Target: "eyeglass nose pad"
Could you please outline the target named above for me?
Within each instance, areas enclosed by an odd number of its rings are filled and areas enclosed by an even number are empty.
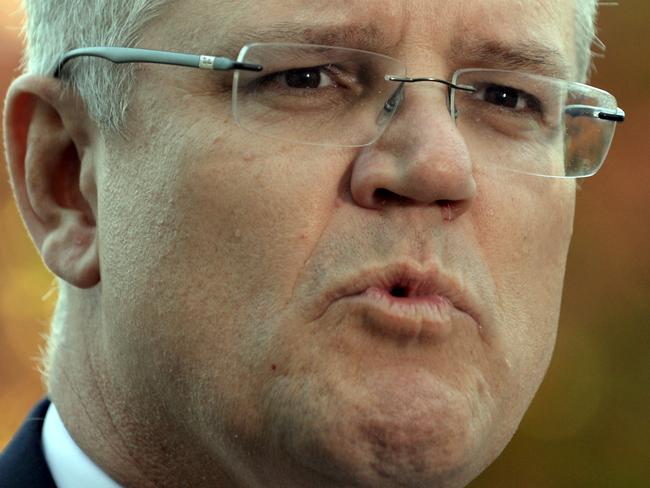
[[[400,83],[398,87],[384,105],[384,111],[392,114],[398,110],[402,103],[404,99],[404,83]]]
[[[401,106],[405,97],[405,83],[401,82],[398,87],[388,100],[386,101],[380,114],[377,120],[377,124],[381,126],[383,125],[394,116]],[[454,122],[457,121],[458,111],[454,104],[453,108],[452,107],[453,94],[454,88],[448,85],[447,90],[446,104],[448,112]]]
[[[403,102],[404,98],[404,83],[400,83],[398,87],[384,104],[377,120],[378,125],[382,126],[388,122],[395,114],[399,109]]]
[[[454,122],[456,121],[458,113],[458,111],[454,104],[453,109],[452,107],[452,102],[454,94],[453,92],[454,88],[450,86],[447,89],[448,93],[447,94],[447,101],[446,99],[448,112]]]

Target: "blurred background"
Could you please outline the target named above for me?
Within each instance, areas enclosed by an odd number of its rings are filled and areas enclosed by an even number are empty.
[[[578,200],[574,239],[568,265],[565,293],[556,352],[548,374],[518,432],[499,460],[472,484],[471,488],[504,487],[650,487],[650,122],[650,2],[646,0],[622,0],[619,6],[601,6],[599,36],[607,46],[606,57],[596,60],[596,71],[591,83],[614,93],[629,117],[619,128],[608,161],[598,176],[583,183]],[[38,370],[38,361],[56,294],[51,292],[53,282],[27,236],[13,202],[5,165],[2,159],[0,175],[0,450],[6,445],[35,401],[45,394]],[[17,74],[21,45],[19,33],[21,21],[18,0],[0,0],[0,97]]]

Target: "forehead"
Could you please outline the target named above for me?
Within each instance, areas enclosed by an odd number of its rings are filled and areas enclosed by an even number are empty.
[[[403,57],[414,49],[448,57],[461,57],[468,53],[488,56],[503,51],[525,51],[555,63],[557,76],[574,61],[575,7],[573,0],[482,0],[460,1],[438,0],[331,0],[323,3],[306,0],[269,0],[262,2],[251,0],[188,0],[171,4],[168,11],[145,32],[145,40],[157,48],[201,50],[234,56],[242,45],[251,42],[304,42],[362,48]]]

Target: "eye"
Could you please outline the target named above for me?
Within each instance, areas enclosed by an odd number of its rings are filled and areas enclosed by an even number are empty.
[[[535,97],[521,90],[506,86],[491,84],[481,88],[476,92],[475,96],[488,103],[502,108],[511,109],[518,112],[542,112],[541,102]]]
[[[310,89],[323,88],[336,85],[331,78],[325,71],[325,67],[312,67],[306,68],[293,69],[276,74],[280,82],[293,89]]]

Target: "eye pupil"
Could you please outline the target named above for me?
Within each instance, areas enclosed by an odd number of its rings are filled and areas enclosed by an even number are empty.
[[[296,69],[287,71],[285,75],[285,81],[290,88],[319,88],[321,81],[321,77],[320,70],[313,68],[307,69]]]
[[[485,100],[490,103],[509,108],[516,108],[519,98],[518,91],[510,88],[497,86],[491,86],[485,89]]]

